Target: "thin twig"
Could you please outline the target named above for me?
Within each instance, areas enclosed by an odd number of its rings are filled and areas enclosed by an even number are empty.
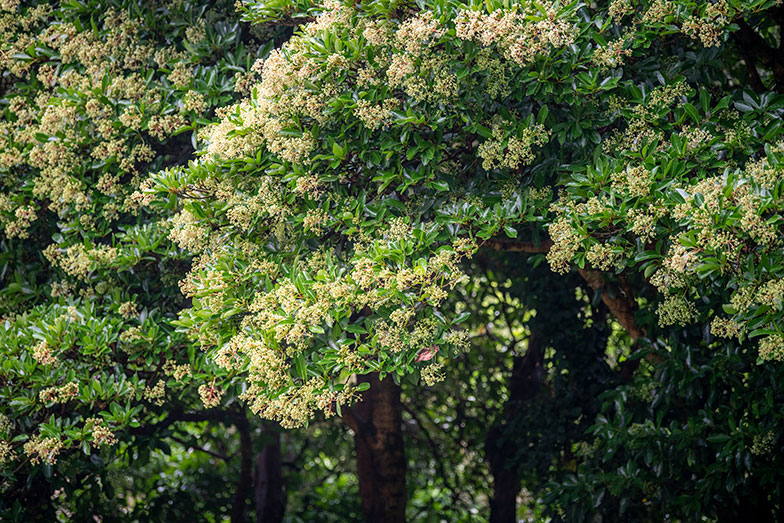
[[[178,437],[172,435],[170,438],[175,441],[191,449],[199,451],[227,462],[229,458],[226,456],[209,450],[188,442]]]

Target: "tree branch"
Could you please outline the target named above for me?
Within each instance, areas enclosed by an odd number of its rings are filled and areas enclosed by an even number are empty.
[[[578,268],[578,272],[586,281],[593,290],[601,293],[601,299],[629,334],[635,343],[638,338],[646,336],[644,330],[637,325],[634,316],[636,305],[631,294],[628,284],[624,283],[624,289],[614,284],[607,284],[601,272],[591,269],[582,269]],[[549,238],[538,244],[510,239],[489,239],[482,243],[482,247],[488,247],[498,251],[536,253],[547,253],[554,243]]]
[[[180,408],[174,408],[169,415],[157,423],[128,429],[128,433],[132,435],[143,436],[150,436],[163,429],[167,428],[173,424],[179,422],[221,421],[227,421],[227,414],[224,410],[213,409],[197,412],[185,412]]]
[[[213,457],[226,461],[228,460],[228,457],[220,454],[198,446],[178,437],[174,436],[170,436],[170,440],[171,439],[175,441],[188,448],[202,452],[207,454]]]
[[[637,323],[634,316],[637,307],[632,296],[624,292],[622,288],[614,284],[607,283],[601,272],[591,269],[584,269],[578,268],[578,272],[593,290],[600,293],[602,302],[606,305],[633,340],[634,343],[641,337],[645,337],[645,331]]]
[[[621,286],[606,282],[601,272],[591,269],[577,269],[580,274],[595,292],[599,292],[602,301],[631,337],[635,345],[640,337],[647,337],[645,329],[639,326],[634,316],[637,306],[628,284],[625,279],[621,279]],[[620,375],[626,380],[630,379],[639,365],[640,359],[632,359],[620,363]],[[648,362],[655,364],[661,362],[661,356],[654,354],[648,354],[645,358]]]
[[[535,253],[547,253],[554,243],[549,239],[544,240],[538,244],[531,242],[520,241],[512,239],[487,239],[479,247],[486,247],[496,251]]]
[[[631,288],[625,278],[621,277],[621,285],[607,282],[601,272],[594,269],[578,268],[578,272],[595,292],[599,292],[602,301],[635,343],[641,338],[647,337],[645,330],[636,322],[635,315],[637,308]],[[488,247],[498,251],[536,253],[547,253],[554,243],[549,238],[536,245],[531,242],[520,241],[512,239],[490,239],[482,243],[479,247]],[[639,364],[639,360],[628,360],[628,363],[621,364],[621,374],[626,377],[630,377],[634,372]],[[662,358],[652,354],[645,358],[652,363],[660,362]]]
[[[743,44],[742,39],[738,37],[737,33],[733,33],[732,35],[742,56],[749,78],[749,82],[753,89],[757,93],[763,93],[766,89],[764,83],[763,83],[756,66],[756,60],[753,54],[750,53],[747,47]]]

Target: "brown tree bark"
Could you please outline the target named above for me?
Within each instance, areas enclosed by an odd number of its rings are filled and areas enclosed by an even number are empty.
[[[516,499],[521,487],[520,473],[513,467],[508,467],[508,457],[514,454],[516,442],[511,439],[504,440],[504,423],[489,429],[485,439],[485,452],[493,477],[493,496],[490,502],[490,523],[512,523],[516,521]],[[542,348],[538,338],[532,333],[528,341],[528,348],[523,356],[515,357],[509,383],[510,395],[504,407],[504,418],[509,419],[514,411],[520,408],[520,404],[535,397],[543,382],[544,375],[542,365]]]
[[[579,273],[588,284],[594,291],[601,292],[601,300],[624,328],[635,343],[640,337],[645,337],[645,332],[637,323],[635,317],[636,305],[630,289],[615,285],[606,282],[602,273],[596,270],[588,269],[578,269]]]
[[[280,434],[276,429],[265,426],[264,432],[268,440],[262,451],[256,455],[254,474],[255,491],[256,523],[278,523],[282,521],[285,510],[285,501],[280,444]]]
[[[406,466],[402,430],[402,408],[400,398],[400,389],[389,376],[380,381],[377,374],[359,376],[359,381],[370,383],[370,389],[364,392],[361,402],[351,408],[343,408],[343,420],[354,432],[359,487],[364,518],[370,523],[401,523],[405,521],[406,494]]]

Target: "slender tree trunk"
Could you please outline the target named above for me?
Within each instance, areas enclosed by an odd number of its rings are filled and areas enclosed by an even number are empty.
[[[520,475],[515,467],[510,467],[508,459],[515,453],[517,443],[506,434],[505,423],[490,428],[485,439],[485,453],[493,476],[494,490],[490,505],[490,523],[512,523],[516,521],[516,499],[521,487]],[[533,398],[538,392],[543,381],[542,356],[542,347],[536,335],[532,333],[528,341],[528,347],[524,356],[513,358],[513,366],[509,384],[510,395],[504,408],[504,418],[509,419],[520,404]]]
[[[489,430],[485,440],[486,455],[489,462],[493,480],[493,495],[490,501],[490,523],[512,523],[516,521],[516,499],[521,487],[521,483],[518,472],[512,467],[508,467],[506,451],[510,450],[508,443],[501,440],[503,431],[502,426],[494,426]]]
[[[370,384],[370,389],[363,394],[362,401],[351,409],[345,409],[343,419],[354,432],[359,486],[364,517],[369,523],[403,523],[405,519],[406,497],[406,466],[402,430],[402,408],[400,400],[400,389],[389,376],[380,382],[376,373],[358,378]]]
[[[232,523],[237,523],[244,522],[246,518],[246,505],[250,492],[252,480],[252,464],[253,460],[252,449],[252,443],[249,424],[244,412],[239,415],[237,415],[234,422],[240,436],[240,475],[238,479],[236,490],[233,498],[230,518]]]
[[[255,473],[255,489],[256,523],[278,523],[282,521],[285,509],[285,498],[282,471],[282,465],[280,443],[280,431],[265,425],[264,431],[268,441],[261,452],[256,455]]]

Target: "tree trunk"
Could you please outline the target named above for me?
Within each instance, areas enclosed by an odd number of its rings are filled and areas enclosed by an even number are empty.
[[[485,450],[493,478],[493,494],[490,500],[490,523],[511,523],[516,522],[516,499],[521,487],[521,482],[517,470],[513,467],[508,467],[507,456],[506,452],[509,451],[509,442],[502,441],[503,433],[503,426],[494,426],[488,432],[485,439]]]
[[[519,474],[515,467],[509,467],[508,457],[514,455],[516,442],[505,434],[505,423],[489,429],[485,439],[485,452],[493,476],[494,490],[490,505],[490,523],[512,523],[516,521],[516,499],[521,487],[521,482]],[[542,346],[533,332],[529,337],[527,350],[524,356],[513,358],[513,366],[509,384],[510,394],[504,409],[504,418],[509,419],[520,403],[532,399],[538,392],[543,381],[542,356]]]
[[[233,498],[230,516],[231,523],[238,523],[246,521],[246,505],[250,492],[252,477],[252,443],[249,424],[244,412],[235,417],[234,423],[239,433],[240,439],[240,472],[235,493]]]
[[[406,497],[406,466],[402,430],[402,408],[400,400],[400,389],[389,376],[380,382],[377,373],[359,377],[360,382],[370,383],[370,389],[363,393],[362,401],[352,408],[345,408],[343,419],[354,432],[359,487],[364,517],[369,523],[403,523],[405,519]]]
[[[269,438],[262,451],[256,455],[255,471],[255,489],[256,523],[278,523],[282,521],[285,509],[285,498],[283,485],[281,451],[280,446],[280,432],[274,428],[269,428],[265,425],[265,437]]]

